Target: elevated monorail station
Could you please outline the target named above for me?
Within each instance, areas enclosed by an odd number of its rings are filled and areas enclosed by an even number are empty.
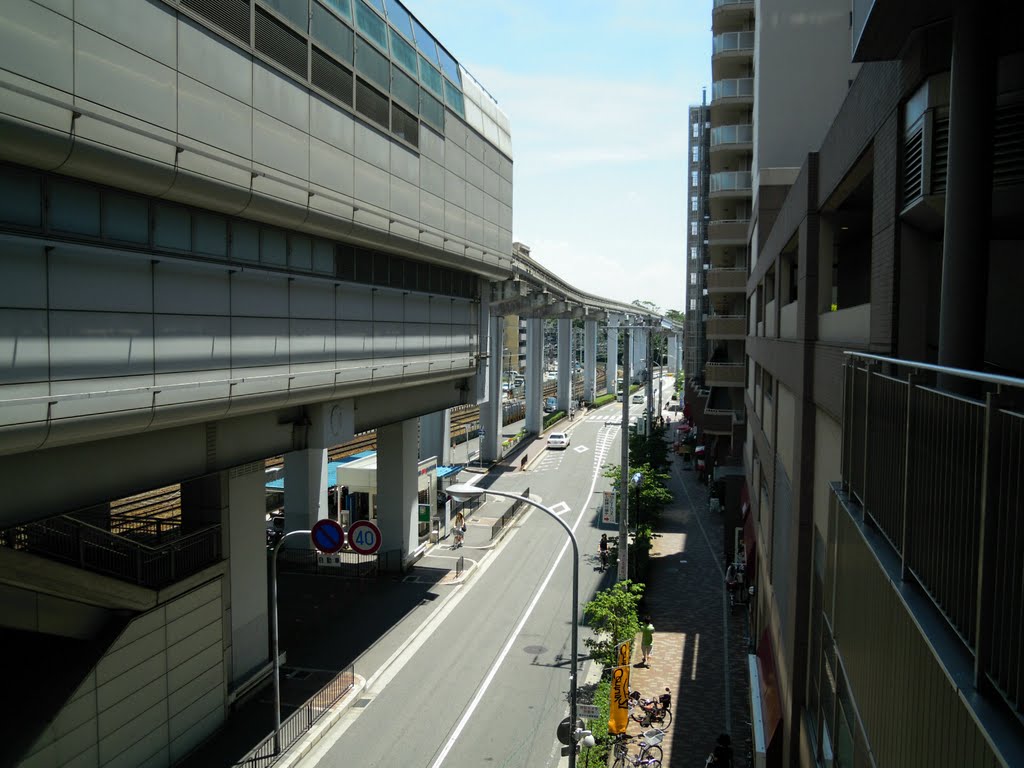
[[[172,765],[220,727],[231,705],[269,674],[265,460],[283,455],[288,530],[301,530],[329,515],[328,449],[376,429],[376,514],[400,569],[420,548],[418,467],[424,458],[447,464],[449,408],[480,404],[483,462],[500,458],[502,318],[525,320],[527,430],[541,432],[542,321],[559,318],[559,398],[568,404],[572,321],[581,319],[585,382],[594,397],[598,327],[631,326],[657,322],[632,304],[584,294],[539,265],[512,242],[513,160],[510,120],[455,56],[397,0],[115,0],[92,2],[10,0],[0,5],[0,478],[5,500],[0,506],[0,638],[17,663],[12,684],[34,690],[33,706],[8,708],[0,765]],[[645,336],[631,335],[636,364],[645,359]]]

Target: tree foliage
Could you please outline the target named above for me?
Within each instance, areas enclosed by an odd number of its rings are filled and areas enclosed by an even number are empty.
[[[594,597],[584,608],[584,616],[594,633],[594,637],[586,638],[584,642],[594,658],[604,667],[614,666],[616,646],[626,640],[632,640],[640,630],[637,610],[646,585],[627,580],[616,583],[609,588],[596,593]]]

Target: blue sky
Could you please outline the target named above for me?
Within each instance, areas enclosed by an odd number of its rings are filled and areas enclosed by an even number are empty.
[[[406,0],[406,5],[494,97],[511,120],[514,161],[513,238],[532,247],[532,255],[582,290],[622,301],[651,300],[663,309],[683,309],[686,202],[687,106],[700,100],[701,86],[710,86],[711,0],[599,0],[563,2],[556,0]]]

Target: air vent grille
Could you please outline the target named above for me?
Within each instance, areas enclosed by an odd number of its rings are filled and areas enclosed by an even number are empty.
[[[995,117],[995,140],[993,150],[993,181],[995,186],[1014,186],[1024,184],[1024,102],[1017,101],[997,106]]]
[[[353,107],[353,79],[352,74],[314,46],[312,54],[312,83],[348,106]]]
[[[909,204],[922,195],[923,169],[923,129],[919,129],[905,140],[904,157],[903,190],[905,204]]]
[[[256,49],[298,76],[304,81],[307,77],[307,44],[304,38],[292,32],[261,9],[257,7],[255,23],[255,45]]]
[[[250,3],[246,0],[181,0],[182,6],[193,11],[247,46],[250,41]]]
[[[934,113],[933,124],[931,179],[931,194],[945,196],[948,158],[949,128],[949,120],[948,109],[936,109]]]
[[[359,77],[356,77],[356,111],[385,128],[389,128],[389,102],[387,98],[374,89]]]
[[[391,124],[392,132],[412,145],[418,147],[419,123],[417,118],[396,105],[392,103],[391,112]]]

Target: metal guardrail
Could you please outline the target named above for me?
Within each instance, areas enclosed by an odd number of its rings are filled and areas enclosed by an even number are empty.
[[[280,738],[281,751],[275,752],[274,744],[276,735],[272,732],[266,737],[251,751],[234,765],[238,768],[266,768],[278,762],[296,742],[354,686],[354,665],[349,665],[337,675],[325,686],[281,723]]]
[[[85,570],[106,575],[152,589],[161,588],[197,572],[221,559],[221,525],[211,525],[185,535],[179,534],[156,546],[124,537],[66,515],[12,527],[0,532],[0,544],[13,549],[68,563]]]
[[[300,573],[314,575],[328,575],[352,578],[374,578],[378,575],[380,554],[364,555],[349,551],[342,551],[332,555],[324,555],[311,548],[296,547],[288,542],[280,551],[278,557],[278,573]]]
[[[843,487],[860,505],[865,519],[885,536],[901,560],[905,575],[920,586],[976,659],[977,674],[986,676],[1018,714],[1024,711],[1024,677],[1020,673],[1019,651],[1024,641],[1024,593],[1019,554],[1024,504],[1020,491],[1024,476],[1024,380],[849,352],[845,368],[842,462]],[[977,390],[972,397],[943,391],[936,383],[936,374],[961,382],[973,382]]]
[[[492,539],[509,524],[524,506],[527,506],[526,502],[517,499],[502,516],[492,525],[490,537]],[[530,496],[530,489],[526,488],[521,495],[528,497]]]
[[[464,570],[464,556],[459,556],[456,562],[455,573],[455,578],[459,578],[462,574]]]

